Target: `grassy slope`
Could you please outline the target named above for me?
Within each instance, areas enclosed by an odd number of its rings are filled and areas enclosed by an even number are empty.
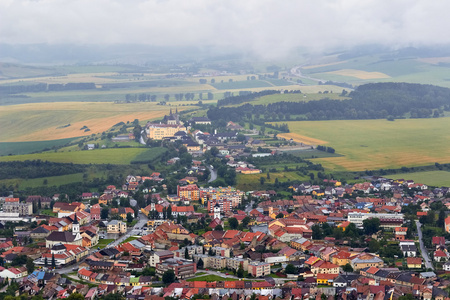
[[[15,161],[34,160],[38,159],[50,161],[67,163],[71,162],[75,164],[129,164],[140,154],[149,150],[145,148],[119,148],[115,149],[99,149],[82,151],[60,152],[55,153],[53,152],[32,154],[0,157],[0,161]]]
[[[135,119],[144,120],[148,120],[162,117],[169,112],[170,108],[166,106],[156,105],[156,103],[144,103],[122,104],[91,102],[73,102],[67,103],[59,102],[57,103],[46,103],[17,105],[2,107],[0,114],[0,140],[11,142],[26,141],[51,140],[67,138],[90,135],[94,133],[100,133],[110,128],[114,125],[120,122],[131,122]],[[182,106],[177,108],[180,111],[195,108],[194,106]],[[87,132],[80,130],[83,126],[87,126],[91,130]],[[70,124],[67,128],[62,126]]]
[[[73,138],[69,138],[67,139],[53,140],[47,141],[25,142],[6,142],[0,143],[0,156],[11,154],[19,155],[22,154],[26,154],[51,148],[54,146],[58,146],[65,145],[75,139]]]
[[[315,160],[334,170],[350,170],[354,171],[370,169],[389,168],[398,168],[404,166],[415,166],[431,164],[435,162],[450,163],[450,133],[446,130],[450,125],[450,118],[440,118],[436,119],[405,119],[392,122],[385,120],[362,120],[326,121],[288,122],[291,133],[296,133],[308,137],[322,140],[328,146],[335,148],[338,153],[345,157],[322,158]],[[288,137],[291,134],[279,134]]]
[[[386,176],[387,178],[396,179],[414,180],[415,182],[420,183],[426,184],[428,185],[441,187],[442,186],[450,186],[450,173],[446,171],[427,171],[423,172],[404,173]]]

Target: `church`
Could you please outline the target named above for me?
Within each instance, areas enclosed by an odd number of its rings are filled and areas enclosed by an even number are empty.
[[[59,231],[53,231],[46,239],[46,246],[47,248],[51,248],[56,244],[68,244],[73,245],[82,246],[82,238],[80,234],[80,225],[77,218],[76,214],[75,212],[74,222],[73,220],[72,227],[72,232],[66,231],[61,232]]]

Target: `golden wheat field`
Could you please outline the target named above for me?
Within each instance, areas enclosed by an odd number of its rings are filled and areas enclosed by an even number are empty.
[[[357,171],[369,169],[392,168],[399,168],[403,166],[417,166],[433,164],[437,162],[442,163],[450,163],[450,133],[448,129],[450,125],[450,118],[437,118],[435,119],[405,119],[392,121],[382,120],[348,120],[326,121],[307,121],[287,122],[291,133],[285,134],[279,134],[279,136],[296,137],[298,141],[307,143],[308,139],[312,142],[324,141],[321,145],[333,147],[337,153],[345,156],[339,157],[321,158],[314,160],[321,163],[326,167],[335,170],[344,170]]]
[[[162,117],[169,112],[170,107],[157,105],[154,103],[140,103],[118,104],[107,102],[57,102],[53,103],[37,103],[20,105],[2,106],[0,112],[0,141],[5,142],[33,141],[52,140],[90,135],[94,133],[100,133],[110,128],[117,123],[131,121],[138,119],[141,121],[154,119]],[[187,106],[185,107],[177,107],[179,111],[193,108],[193,106]],[[90,131],[81,130],[84,126],[88,127]]]
[[[342,69],[336,71],[328,72],[326,73],[337,75],[354,77],[360,79],[375,79],[386,78],[390,78],[390,76],[386,74],[379,72],[369,72],[360,70],[352,69]]]

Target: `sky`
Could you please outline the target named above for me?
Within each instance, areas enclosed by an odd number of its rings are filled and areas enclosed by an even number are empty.
[[[444,0],[240,0],[233,1],[193,0],[0,0],[0,43],[15,44],[33,44],[37,43],[60,44],[99,44],[103,45],[118,44],[144,44],[160,46],[214,46],[247,51],[267,57],[284,55],[299,47],[319,51],[365,44],[379,44],[391,47],[418,46],[431,46],[445,44],[450,44],[450,36],[447,32],[450,27],[450,1]]]

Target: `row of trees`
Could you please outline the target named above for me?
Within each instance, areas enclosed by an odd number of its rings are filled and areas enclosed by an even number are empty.
[[[208,117],[212,120],[218,120],[226,116],[231,120],[238,122],[250,116],[262,115],[275,117],[279,119],[279,114],[285,115],[290,114],[301,115],[304,120],[356,119],[379,119],[404,117],[407,113],[414,117],[438,117],[440,112],[434,114],[434,110],[441,110],[450,106],[450,89],[429,85],[398,83],[374,83],[360,86],[348,96],[352,99],[346,100],[333,100],[326,98],[316,101],[277,102],[266,105],[254,105],[248,104],[238,107],[219,107],[224,105],[241,103],[249,100],[241,100],[239,96],[227,98],[219,101],[217,108],[211,108],[208,112]]]
[[[317,148],[317,150],[326,152],[331,153],[335,153],[335,149],[334,148],[320,145],[318,145]]]
[[[0,179],[21,178],[27,179],[28,178],[36,178],[50,176],[57,176],[71,174],[80,173],[85,172],[86,168],[84,165],[78,165],[71,163],[58,163],[46,161],[38,160],[25,160],[27,161],[22,161],[0,162]]]
[[[26,93],[37,92],[58,91],[79,90],[96,89],[95,83],[92,82],[88,83],[77,83],[55,84],[51,84],[41,83],[30,85],[4,85],[0,86],[0,94],[11,94]]]

